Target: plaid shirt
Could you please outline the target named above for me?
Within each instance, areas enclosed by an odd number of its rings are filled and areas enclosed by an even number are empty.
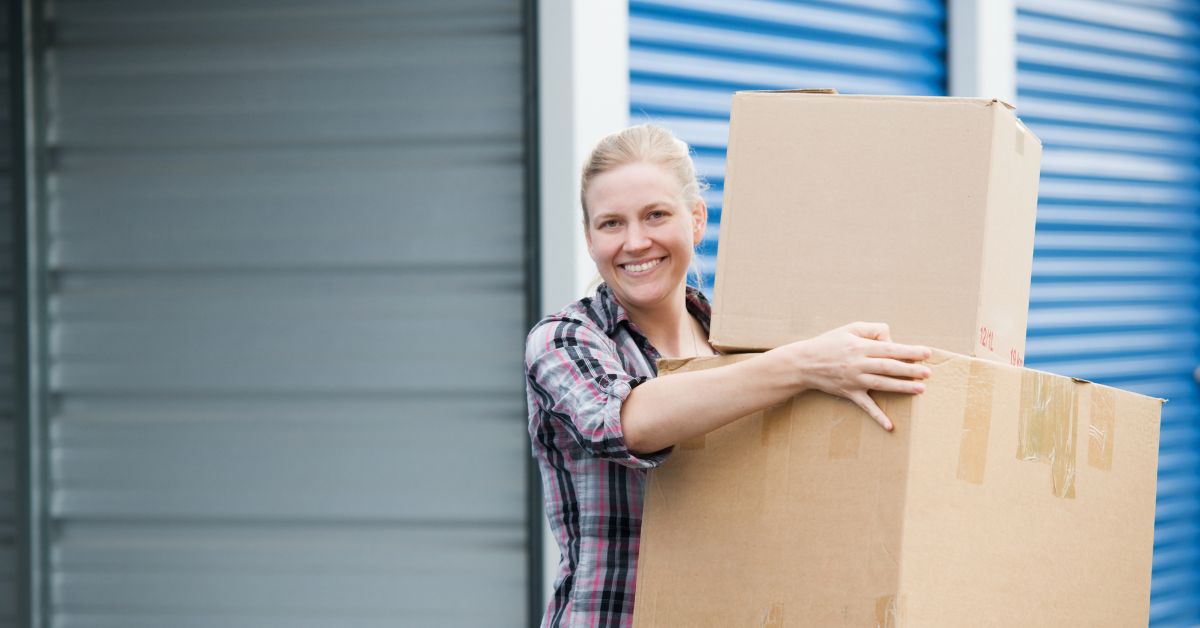
[[[660,355],[630,320],[605,283],[600,285],[595,297],[580,300],[539,322],[528,335],[525,358],[530,433],[533,453],[540,467],[546,513],[561,553],[554,591],[542,623],[543,627],[578,626],[631,626],[646,471],[666,460],[671,448],[648,454],[633,455],[625,446],[620,409],[633,387],[657,375],[656,362]],[[707,330],[711,308],[702,293],[688,287],[686,308]]]

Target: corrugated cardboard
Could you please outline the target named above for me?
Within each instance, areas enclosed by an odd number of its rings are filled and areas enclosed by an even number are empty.
[[[740,419],[700,439],[680,444],[665,464],[651,472],[646,493],[636,593],[636,627],[716,626],[888,627],[1145,626],[1148,618],[1161,400],[1072,379],[936,350],[928,363],[933,372],[923,396],[875,395],[896,426],[886,433],[851,403],[819,392],[807,392],[778,407]],[[724,365],[749,355],[660,362],[662,375]]]
[[[932,346],[1012,364],[1023,363],[1041,144],[1004,103],[987,99],[834,95],[797,92],[739,92],[733,96],[711,332],[711,344],[726,351],[766,350],[858,320],[889,322],[896,341]]]

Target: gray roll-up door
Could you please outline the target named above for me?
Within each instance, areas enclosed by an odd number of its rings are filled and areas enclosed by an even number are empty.
[[[697,170],[712,186],[704,197],[709,209],[709,223],[698,261],[704,289],[711,295],[717,254],[731,94],[740,89],[834,88],[844,93],[930,95],[945,95],[946,64],[945,5],[939,0],[855,0],[798,2],[778,0],[630,0],[630,116],[632,123],[652,122],[669,128],[694,149]]]
[[[520,0],[463,0],[390,3],[371,0],[60,1],[45,7],[53,35],[44,66],[48,113],[47,301],[51,458],[50,608],[53,626],[90,628],[512,626],[526,622],[528,537],[526,461],[530,459],[520,358],[527,324],[525,18]]]
[[[0,628],[17,627],[17,582],[20,575],[18,540],[17,478],[24,476],[18,470],[16,411],[18,392],[16,354],[17,331],[15,327],[17,300],[15,296],[16,249],[14,245],[13,230],[17,201],[15,179],[17,174],[13,157],[16,153],[15,126],[21,124],[20,116],[13,114],[16,94],[12,69],[14,37],[12,7],[6,5],[0,12],[0,131]]]
[[[1200,0],[1137,3],[1093,0],[1019,0],[1017,20],[1019,112],[1045,145],[1039,201],[1026,364],[1170,399],[1162,415],[1150,623],[1156,627],[1200,625],[1200,410],[1193,370],[1200,362],[1200,295],[1200,44]]]

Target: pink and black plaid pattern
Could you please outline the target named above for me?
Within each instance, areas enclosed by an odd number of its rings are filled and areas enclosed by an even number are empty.
[[[584,298],[537,323],[527,338],[525,360],[531,446],[540,468],[547,516],[561,553],[554,593],[543,618],[542,627],[631,626],[646,471],[666,460],[671,448],[650,454],[634,455],[626,448],[620,420],[620,406],[636,385],[656,376],[657,351],[637,329],[606,285],[601,284],[595,297]],[[711,307],[699,290],[687,289],[687,309],[707,330]]]

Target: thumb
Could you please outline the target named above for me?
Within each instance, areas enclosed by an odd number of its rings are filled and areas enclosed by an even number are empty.
[[[852,401],[862,409],[885,430],[889,431],[893,431],[893,424],[866,391],[857,391],[850,396],[850,400]]]

